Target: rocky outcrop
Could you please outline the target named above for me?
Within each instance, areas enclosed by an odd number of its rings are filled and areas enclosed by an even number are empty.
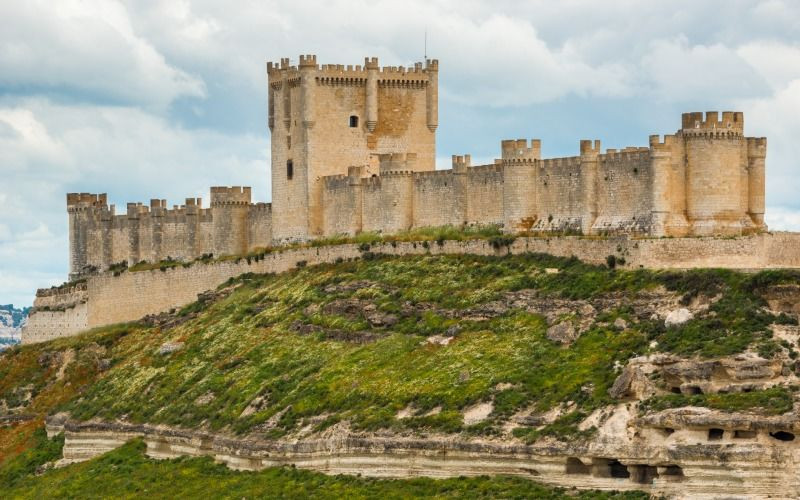
[[[796,317],[800,317],[800,285],[794,284],[781,284],[766,288],[761,294],[767,302],[770,310],[781,313],[792,315]]]
[[[234,469],[253,470],[287,464],[333,474],[345,473],[381,477],[445,477],[465,475],[506,474],[526,477],[557,486],[619,490],[637,489],[672,498],[787,498],[800,496],[800,480],[793,471],[799,466],[795,443],[775,437],[780,429],[797,429],[798,415],[765,418],[747,428],[744,421],[729,419],[726,425],[755,431],[752,437],[723,437],[721,441],[701,427],[721,424],[727,417],[712,411],[670,411],[646,418],[632,419],[629,407],[621,406],[606,418],[595,438],[567,443],[548,441],[532,445],[483,439],[470,439],[451,436],[405,437],[371,435],[350,432],[345,425],[338,424],[319,436],[289,441],[276,441],[254,437],[239,437],[166,427],[112,422],[73,422],[61,415],[47,421],[48,434],[65,432],[64,464],[85,460],[115,448],[130,439],[140,436],[147,443],[147,455],[159,459],[183,456],[210,456]],[[685,424],[690,427],[670,432],[662,426]]]
[[[730,357],[708,360],[685,359],[669,354],[658,354],[631,359],[617,379],[609,392],[615,398],[631,397],[637,399],[642,399],[658,393],[671,393],[697,394],[747,392],[777,385],[789,385],[798,381],[797,376],[789,368],[790,360],[779,357],[767,360],[753,353],[745,353]]]

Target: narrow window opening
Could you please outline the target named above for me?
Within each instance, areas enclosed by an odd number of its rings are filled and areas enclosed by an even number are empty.
[[[795,437],[793,433],[788,432],[784,431],[778,431],[776,432],[772,432],[771,431],[770,436],[778,440],[783,441],[793,441]]]
[[[708,432],[708,439],[709,441],[716,440],[720,440],[722,439],[724,434],[724,430],[723,429],[715,428],[711,428]]]
[[[358,117],[354,115],[351,115],[349,119],[349,126],[352,128],[357,128],[358,126]]]
[[[291,149],[292,142],[291,139],[291,135],[287,135],[287,149]]]
[[[290,180],[293,178],[293,161],[291,160],[287,160],[286,166],[287,170],[287,179]]]

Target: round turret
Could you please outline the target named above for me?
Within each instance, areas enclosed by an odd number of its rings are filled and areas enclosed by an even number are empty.
[[[743,113],[724,112],[720,121],[717,112],[707,112],[704,119],[702,113],[684,113],[682,117],[682,128],[680,132],[685,142],[687,193],[686,205],[688,217],[692,225],[693,231],[696,235],[741,234],[744,230],[744,222],[747,218],[746,196],[747,188],[746,145],[743,136]]]
[[[212,230],[214,247],[214,254],[218,256],[229,255],[240,255],[247,252],[247,237],[248,233],[247,222],[248,214],[251,201],[251,187],[211,187]]]

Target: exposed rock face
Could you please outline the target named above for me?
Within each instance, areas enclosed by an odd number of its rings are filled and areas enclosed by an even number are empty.
[[[564,344],[569,344],[577,340],[578,334],[570,321],[563,321],[548,328],[546,334],[548,339]]]
[[[797,377],[790,371],[784,369],[786,360],[778,359],[766,360],[752,353],[712,360],[689,360],[666,354],[659,354],[631,359],[608,393],[613,397],[618,398],[632,397],[640,400],[657,393],[673,393],[696,394],[744,392],[766,388],[776,385],[789,385],[797,382]],[[653,383],[654,375],[664,386],[658,390]]]
[[[185,347],[183,342],[168,342],[163,344],[159,348],[158,353],[162,355],[167,355],[181,350]]]
[[[800,285],[794,284],[784,284],[780,285],[775,285],[768,288],[762,294],[764,298],[767,302],[771,310],[792,315],[796,317],[800,317]]]
[[[346,425],[333,426],[322,435],[289,441],[274,441],[256,438],[243,438],[158,426],[95,422],[83,423],[72,422],[61,415],[47,421],[48,434],[65,433],[64,457],[59,465],[86,460],[115,448],[135,437],[142,437],[147,445],[147,454],[154,458],[174,458],[180,456],[210,456],[234,469],[253,470],[287,464],[333,474],[345,473],[381,477],[449,476],[495,474],[516,475],[559,486],[616,490],[644,490],[656,495],[674,498],[796,498],[800,493],[800,480],[794,472],[800,463],[795,452],[796,442],[786,440],[798,427],[798,414],[750,420],[708,410],[686,409],[663,412],[650,417],[635,419],[629,405],[620,405],[609,413],[596,415],[595,422],[599,428],[594,439],[567,443],[549,442],[533,445],[475,439],[386,437],[349,432]],[[709,432],[708,426],[722,429],[722,434]]]
[[[689,321],[693,318],[693,314],[689,310],[685,308],[681,308],[669,312],[666,317],[664,322],[667,327],[679,326]]]

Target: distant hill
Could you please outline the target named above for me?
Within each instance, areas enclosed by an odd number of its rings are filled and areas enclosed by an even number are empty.
[[[6,305],[0,305],[0,323],[4,324],[4,326],[19,328],[28,316],[31,307],[15,308],[12,303]],[[6,323],[8,317],[11,317],[11,323]]]
[[[21,328],[28,316],[30,309],[29,307],[21,308],[16,308],[11,304],[6,305],[0,305],[0,350],[5,346],[11,344],[16,344],[20,342],[20,336]]]

